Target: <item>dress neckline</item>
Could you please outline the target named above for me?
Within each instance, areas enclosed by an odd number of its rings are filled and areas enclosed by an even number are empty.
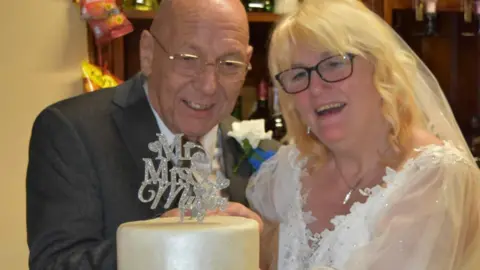
[[[332,234],[336,232],[348,218],[355,214],[360,209],[369,206],[374,198],[381,196],[385,196],[385,192],[394,184],[396,176],[400,173],[404,172],[413,166],[417,160],[424,158],[425,156],[432,155],[432,150],[452,146],[451,142],[443,141],[443,144],[430,144],[414,149],[419,154],[407,159],[407,161],[396,170],[388,166],[386,166],[384,174],[380,183],[370,188],[359,189],[359,192],[368,198],[363,202],[357,201],[353,203],[346,214],[333,216],[329,222],[333,225],[333,229],[326,228],[321,232],[312,232],[307,225],[317,219],[311,214],[311,211],[304,211],[306,200],[308,196],[308,191],[304,192],[301,177],[298,178],[298,185],[296,199],[300,208],[301,224],[304,227],[306,243],[310,250],[307,255],[307,259],[314,257],[322,243],[326,239]],[[301,169],[301,174],[307,173],[305,169]],[[306,160],[302,160],[303,164],[306,164]],[[296,149],[297,153],[298,156],[298,149]]]

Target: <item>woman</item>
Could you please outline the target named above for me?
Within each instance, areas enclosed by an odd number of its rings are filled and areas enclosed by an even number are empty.
[[[281,21],[272,34],[269,56],[269,67],[277,86],[284,90],[281,94],[281,103],[290,133],[296,144],[282,147],[274,157],[265,162],[249,184],[247,194],[252,207],[270,224],[278,224],[278,244],[273,237],[276,233],[264,234],[264,244],[262,258],[262,269],[274,268],[290,270],[317,269],[414,270],[434,269],[439,270],[478,269],[480,262],[479,205],[480,199],[480,173],[456,123],[449,106],[436,80],[423,63],[384,21],[356,0],[306,0],[298,10]]]

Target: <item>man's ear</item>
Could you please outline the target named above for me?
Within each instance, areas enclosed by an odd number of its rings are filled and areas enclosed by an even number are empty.
[[[152,71],[152,67],[154,51],[154,43],[153,38],[151,34],[148,30],[144,30],[141,35],[139,52],[140,58],[140,67],[141,71],[144,75],[148,77],[151,73]]]
[[[249,45],[247,49],[247,59],[249,63],[251,60],[251,58],[253,54],[253,47]]]

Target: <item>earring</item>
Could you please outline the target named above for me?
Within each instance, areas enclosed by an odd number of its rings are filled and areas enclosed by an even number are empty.
[[[309,125],[307,128],[307,135],[310,135],[311,133],[311,128]]]

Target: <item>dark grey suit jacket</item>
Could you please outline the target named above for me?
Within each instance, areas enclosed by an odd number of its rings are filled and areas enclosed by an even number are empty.
[[[27,174],[27,229],[30,252],[29,265],[32,270],[49,269],[116,269],[116,254],[115,237],[118,226],[124,222],[148,219],[159,215],[165,211],[162,207],[151,211],[150,204],[142,204],[137,197],[138,189],[143,179],[144,165],[142,158],[153,156],[147,147],[148,143],[156,140],[156,135],[159,131],[142,87],[144,79],[139,75],[115,88],[106,89],[72,98],[52,105],[42,111],[35,121],[30,142],[29,159]],[[252,170],[247,161],[242,163],[237,174],[232,173],[233,168],[243,153],[241,148],[233,138],[226,136],[234,119],[230,117],[220,124],[224,150],[225,174],[232,182],[227,191],[231,201],[239,202],[246,205],[245,188]],[[260,146],[267,150],[275,150],[280,146],[275,141],[266,141]]]

